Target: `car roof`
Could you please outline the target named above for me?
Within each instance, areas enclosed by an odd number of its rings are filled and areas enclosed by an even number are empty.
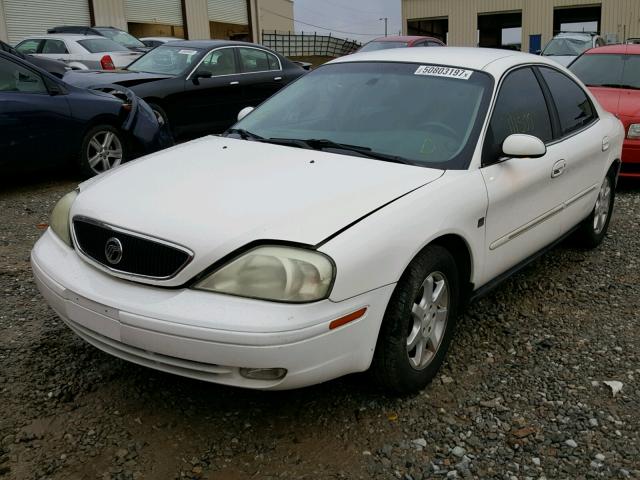
[[[593,32],[560,32],[553,37],[555,38],[583,38],[587,37],[591,38],[592,37],[597,36],[597,34]]]
[[[62,33],[57,34],[51,34],[33,35],[25,38],[21,41],[27,40],[50,39],[65,39],[74,40],[97,39],[104,39],[105,37],[97,35],[86,35],[80,34]]]
[[[421,40],[434,40],[440,42],[442,41],[434,37],[428,36],[387,36],[385,37],[378,37],[371,41],[376,42],[413,42]]]
[[[584,52],[585,55],[600,54],[623,54],[640,55],[640,44],[617,44],[613,45],[607,45],[595,48],[590,49]]]
[[[551,65],[556,65],[553,61],[534,55],[511,50],[467,47],[444,47],[442,48],[407,48],[389,49],[351,54],[331,61],[330,64],[338,63],[364,61],[393,62],[428,63],[439,65],[447,65],[478,70],[484,70],[489,64],[501,59],[505,59],[507,65],[515,65],[523,63],[535,63]]]

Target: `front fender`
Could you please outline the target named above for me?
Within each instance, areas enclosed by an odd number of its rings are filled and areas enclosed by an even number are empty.
[[[452,234],[459,236],[468,246],[471,259],[471,282],[481,277],[484,259],[485,240],[483,220],[486,214],[488,201],[485,185],[479,170],[465,171],[448,171],[441,177],[390,204],[359,222],[321,246],[319,250],[332,257],[336,264],[336,277],[330,300],[340,301],[385,285],[396,283],[413,258],[427,245],[442,236]]]

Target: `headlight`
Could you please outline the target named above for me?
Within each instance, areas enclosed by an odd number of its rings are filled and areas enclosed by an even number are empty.
[[[630,139],[639,139],[640,137],[640,124],[636,123],[637,124],[632,124],[630,125],[628,130],[627,137]]]
[[[260,246],[233,260],[198,283],[194,288],[215,292],[268,300],[299,303],[320,300],[328,295],[334,276],[333,262],[324,254],[311,250],[296,247],[276,246]]]
[[[68,193],[59,200],[52,211],[50,218],[50,227],[57,236],[69,246],[72,247],[70,231],[69,217],[70,209],[78,194],[77,190]]]

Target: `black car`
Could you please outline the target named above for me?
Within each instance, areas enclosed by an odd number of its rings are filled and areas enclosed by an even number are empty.
[[[60,78],[68,71],[73,69],[63,62],[51,59],[41,57],[37,57],[30,55],[26,55],[16,50],[16,49],[2,41],[0,41],[0,50],[13,55],[34,65]]]
[[[169,125],[175,137],[181,138],[222,132],[236,122],[238,111],[247,106],[256,106],[290,82],[307,73],[303,68],[275,52],[259,45],[243,42],[209,40],[205,41],[177,41],[157,47],[135,61],[123,70],[115,72],[68,72],[63,79],[71,84],[86,87],[108,83],[126,86],[150,104],[161,123]]]
[[[85,89],[71,86],[30,63],[0,50],[0,177],[11,172],[58,168],[74,163],[85,176],[91,176],[110,169],[140,154],[153,152],[171,145],[170,135],[163,132],[150,108],[131,91],[121,86],[105,87],[102,91]]]
[[[75,26],[58,26],[47,30],[47,33],[52,34],[63,34],[61,33],[88,35],[97,35],[105,37],[133,51],[142,52],[146,52],[151,49],[135,37],[124,30],[109,26],[97,26],[93,27]]]

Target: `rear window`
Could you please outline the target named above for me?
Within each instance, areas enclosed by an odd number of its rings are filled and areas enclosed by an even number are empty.
[[[608,54],[588,54],[579,58],[570,66],[570,70],[587,86],[640,89],[640,55]]]
[[[127,48],[115,42],[105,38],[97,38],[93,39],[78,40],[80,41],[76,42],[81,45],[85,49],[91,53],[113,52],[122,51],[128,51]]]

